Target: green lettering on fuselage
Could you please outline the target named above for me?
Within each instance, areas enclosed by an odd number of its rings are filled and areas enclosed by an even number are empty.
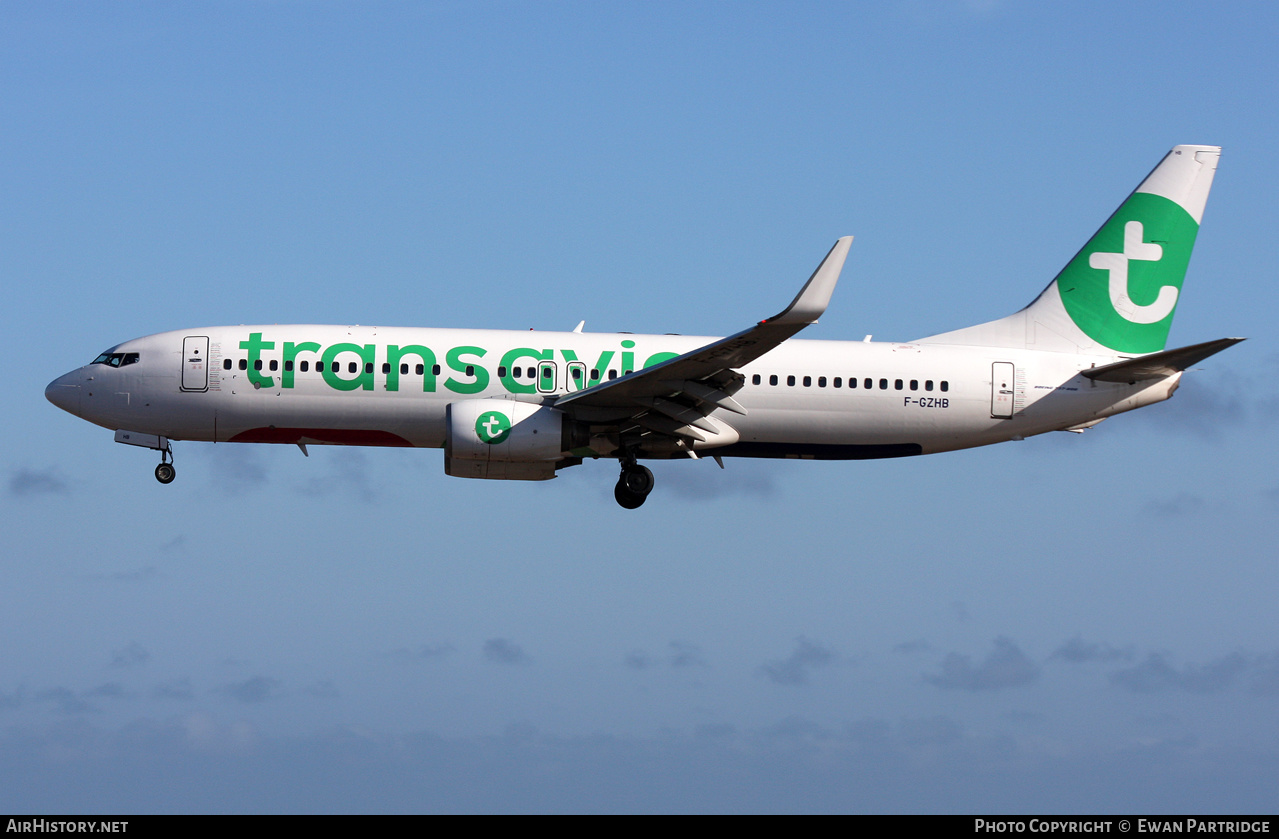
[[[623,340],[620,345],[625,349],[621,354],[621,365],[622,367],[621,374],[626,375],[634,370],[634,352],[628,351],[635,346],[634,340]]]
[[[283,363],[279,386],[289,391],[297,386],[297,373],[307,371],[307,356],[313,357],[322,381],[330,388],[340,391],[373,391],[377,387],[376,364],[383,357],[384,390],[398,393],[404,375],[422,377],[422,392],[436,392],[438,384],[438,356],[435,350],[421,344],[380,346],[375,344],[336,343],[326,347],[315,341],[284,341],[280,344]],[[453,373],[442,383],[447,390],[460,394],[481,394],[496,382],[506,392],[514,394],[533,394],[538,392],[536,375],[531,372],[543,362],[554,361],[557,353],[563,358],[565,371],[580,363],[576,350],[522,347],[506,350],[501,357],[498,369],[494,372],[480,362],[490,351],[474,344],[452,347],[443,354],[446,365]],[[594,365],[586,370],[584,383],[570,386],[569,391],[603,383],[615,358],[620,361],[620,374],[635,370],[635,340],[620,341],[623,351],[602,350]],[[263,340],[263,333],[255,331],[237,345],[247,354],[247,378],[258,387],[273,387],[275,378],[255,368],[262,365],[262,353],[276,349],[277,342]],[[642,366],[650,367],[678,356],[675,352],[664,351],[649,355]],[[525,374],[516,379],[513,371],[518,368]]]
[[[610,362],[615,354],[614,350],[603,350],[594,366],[588,370],[586,374],[587,378],[580,388],[588,387],[603,380]],[[569,349],[560,349],[561,354],[567,364],[579,361],[576,352]],[[671,356],[677,355],[672,353]]]
[[[324,369],[321,374],[327,384],[337,390],[346,391],[362,389],[370,391],[374,389],[374,378],[372,372],[372,365],[375,359],[376,346],[372,344],[360,345],[349,343],[339,343],[330,346],[324,352],[322,358]],[[354,378],[347,379],[341,377],[339,368],[335,359],[341,353],[355,353],[362,359],[357,365],[357,372]]]
[[[461,346],[450,349],[446,355],[446,362],[450,368],[472,378],[470,382],[462,381],[452,377],[446,380],[445,387],[454,392],[464,394],[473,394],[481,392],[486,389],[489,383],[489,373],[485,368],[473,362],[468,364],[461,356],[473,355],[479,358],[484,356],[487,351],[482,348],[474,346]]]
[[[500,382],[509,392],[530,394],[535,392],[535,384],[524,384],[513,377],[512,362],[522,358],[531,358],[540,361],[553,359],[554,350],[537,350],[530,348],[517,348],[509,351],[502,356],[499,373],[504,371],[505,375],[500,376]]]
[[[434,370],[436,363],[436,355],[428,348],[421,345],[408,345],[402,347],[398,345],[389,345],[387,349],[387,361],[389,368],[387,374],[385,390],[390,391],[398,391],[399,387],[400,366],[404,357],[413,356],[421,359],[423,370],[423,392],[434,392],[436,388],[436,376]]]
[[[248,340],[239,343],[239,348],[246,351],[248,355],[247,362],[247,374],[250,382],[259,387],[272,387],[274,383],[272,376],[262,374],[258,368],[261,366],[261,351],[274,349],[275,341],[262,341],[262,332],[250,333]]]
[[[645,362],[643,366],[647,368],[671,359],[678,357],[680,353],[670,352],[660,352],[650,356]]]
[[[306,341],[301,343],[284,342],[283,351],[284,369],[282,373],[282,388],[289,389],[294,388],[294,378],[297,355],[303,352],[320,353],[321,345],[315,342]]]

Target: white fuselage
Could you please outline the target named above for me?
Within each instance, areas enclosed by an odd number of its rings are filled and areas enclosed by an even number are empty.
[[[288,325],[203,328],[163,333],[125,342],[108,353],[138,355],[122,366],[94,363],[60,377],[46,391],[55,404],[98,425],[181,440],[444,447],[447,404],[463,400],[502,398],[539,404],[709,344],[715,338],[669,335]],[[1117,357],[970,346],[799,340],[792,339],[740,369],[746,384],[734,395],[745,415],[719,410],[711,416],[736,432],[696,444],[695,449],[730,456],[855,459],[928,453],[972,447],[1090,424],[1110,415],[1169,398],[1181,375],[1131,385],[1089,380],[1078,371],[1113,362]]]
[[[308,444],[442,447],[446,474],[481,479],[538,481],[590,458],[616,458],[621,468],[614,495],[620,506],[635,510],[653,489],[655,477],[639,459],[712,456],[861,459],[907,456],[980,446],[1057,430],[1082,431],[1109,416],[1168,399],[1188,367],[1242,340],[1230,337],[1167,350],[1167,338],[1221,149],[1214,146],[1175,146],[1034,300],[1009,316],[903,344],[796,339],[826,312],[853,240],[840,237],[785,309],[723,339],[691,336],[290,325],[203,328],[158,334],[123,343],[45,388],[51,402],[78,416],[116,431],[116,441],[161,451],[156,480],[174,481],[171,440]]]

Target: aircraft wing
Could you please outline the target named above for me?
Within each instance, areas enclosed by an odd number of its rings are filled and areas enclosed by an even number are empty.
[[[1098,367],[1081,370],[1080,374],[1088,378],[1101,381],[1132,384],[1138,381],[1163,378],[1185,370],[1191,366],[1245,339],[1241,338],[1226,338],[1175,349],[1167,350]]]
[[[553,406],[577,418],[594,423],[619,423],[623,432],[628,427],[638,427],[640,434],[656,433],[677,439],[703,441],[714,435],[719,431],[705,417],[718,408],[743,415],[747,412],[731,397],[744,385],[744,377],[734,370],[760,357],[817,320],[826,309],[853,239],[849,235],[838,240],[789,306],[779,314],[735,334],[656,365],[558,398]]]

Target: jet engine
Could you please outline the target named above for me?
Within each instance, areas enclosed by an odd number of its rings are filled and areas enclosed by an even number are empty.
[[[557,464],[566,458],[571,458],[573,422],[565,420],[563,412],[536,404],[504,399],[477,399],[450,403],[447,408],[445,447],[445,471],[449,476],[506,480],[546,480],[554,477]]]

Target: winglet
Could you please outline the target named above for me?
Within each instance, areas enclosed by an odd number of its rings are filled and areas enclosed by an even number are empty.
[[[696,438],[696,432],[688,434],[684,419],[667,419],[649,412],[653,398],[668,399],[684,395],[699,403],[745,414],[745,409],[730,398],[744,383],[743,375],[734,371],[761,357],[810,325],[825,311],[847,255],[852,240],[850,236],[839,239],[787,309],[742,331],[649,367],[557,397],[553,404],[559,410],[572,410],[576,407],[613,410],[617,416],[631,416],[638,409],[646,412],[641,423],[638,415],[631,418],[653,431]],[[663,427],[668,422],[677,424],[669,430]],[[713,409],[695,409],[704,415]]]
[[[827,307],[841,272],[853,238],[851,235],[838,239],[830,251],[799,293],[784,311],[763,322],[771,324],[791,324],[804,325],[816,323]]]

